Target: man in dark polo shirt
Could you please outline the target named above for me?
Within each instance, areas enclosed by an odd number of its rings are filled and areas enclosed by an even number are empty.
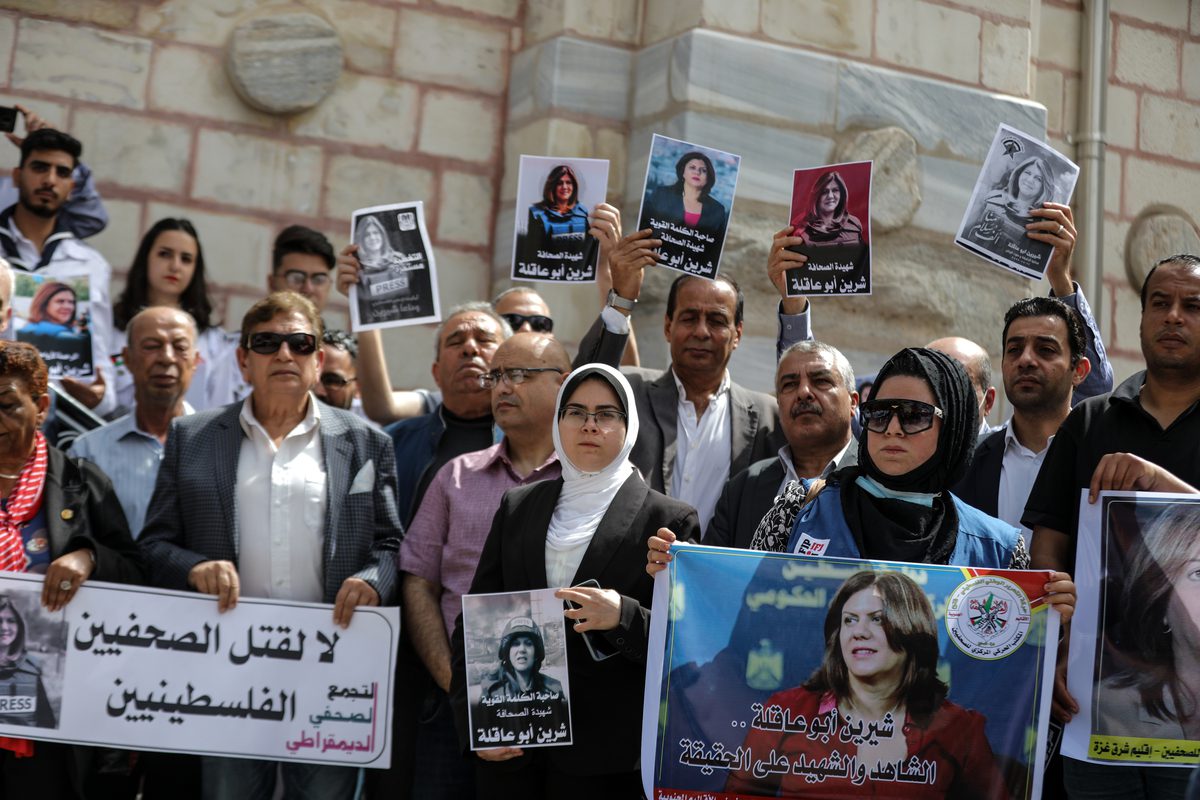
[[[1092,487],[1091,501],[1100,490],[1171,490],[1176,488],[1164,470],[1193,486],[1200,485],[1200,257],[1181,254],[1161,260],[1148,275],[1141,290],[1140,342],[1147,369],[1130,377],[1110,394],[1084,401],[1072,411],[1052,441],[1021,520],[1033,531],[1032,568],[1073,571],[1081,489]],[[1071,796],[1126,798],[1183,798],[1189,772],[1181,769],[1098,765],[1066,758],[1063,772]],[[1078,711],[1078,704],[1066,691],[1065,648],[1060,648],[1054,703],[1055,718],[1068,719]]]

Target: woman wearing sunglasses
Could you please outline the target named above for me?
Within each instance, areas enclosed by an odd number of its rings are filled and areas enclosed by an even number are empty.
[[[842,557],[993,568],[1028,568],[1029,556],[1019,530],[964,503],[949,492],[971,463],[979,422],[975,396],[965,369],[954,359],[934,349],[914,348],[899,351],[878,373],[871,399],[859,405],[864,434],[859,443],[858,465],[838,471],[825,482],[793,482],[786,487],[754,533],[751,549]],[[1056,573],[1046,590],[1067,621],[1073,610],[1076,589],[1066,573]],[[666,551],[672,539],[661,532],[649,541],[648,572],[656,573],[671,559]]]

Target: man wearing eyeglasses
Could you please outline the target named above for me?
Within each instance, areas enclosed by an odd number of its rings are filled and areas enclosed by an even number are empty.
[[[350,413],[321,404],[310,393],[325,360],[318,346],[323,328],[317,306],[298,294],[282,291],[257,302],[243,318],[238,360],[252,393],[243,402],[173,420],[141,541],[154,585],[215,595],[220,612],[234,607],[241,595],[333,604],[333,622],[348,627],[357,606],[393,602],[396,589],[396,555],[402,530],[397,509],[395,461],[390,439]],[[202,764],[202,795],[211,798],[235,797],[259,800],[272,798],[278,763],[206,756]],[[281,768],[289,785],[306,785],[311,796],[348,800],[355,792],[357,769],[284,763]]]
[[[552,432],[557,392],[572,364],[561,343],[545,333],[521,332],[501,344],[491,359],[492,369],[481,377],[481,384],[490,390],[492,416],[505,435],[501,442],[489,448],[455,457],[442,467],[428,487],[401,547],[402,599],[405,627],[421,660],[436,685],[426,699],[416,738],[416,759],[423,796],[452,798],[471,795],[472,766],[462,757],[447,696],[451,675],[450,633],[461,610],[461,595],[468,591],[497,506],[506,490],[561,475],[553,444]]]
[[[272,259],[272,272],[268,280],[268,287],[271,292],[290,291],[300,293],[314,303],[319,313],[324,312],[332,282],[335,257],[333,247],[327,238],[319,232],[301,225],[293,225],[284,229],[275,240]]]

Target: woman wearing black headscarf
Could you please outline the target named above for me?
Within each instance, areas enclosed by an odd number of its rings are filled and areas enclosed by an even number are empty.
[[[962,502],[949,491],[970,466],[979,420],[975,396],[965,369],[954,359],[934,349],[916,348],[901,350],[878,373],[871,399],[859,405],[864,434],[859,444],[858,465],[835,472],[825,483],[790,482],[753,534],[751,549],[829,556],[1004,569],[1028,567],[1028,555],[1020,531]],[[1050,603],[1060,608],[1066,621],[1073,610],[1075,589],[1067,573],[1056,573],[1046,589]],[[670,537],[662,533],[651,539],[648,570],[655,573],[669,561]]]

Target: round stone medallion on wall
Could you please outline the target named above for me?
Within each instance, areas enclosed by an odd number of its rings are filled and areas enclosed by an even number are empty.
[[[1181,253],[1200,253],[1200,236],[1195,222],[1187,212],[1173,206],[1154,206],[1143,211],[1131,226],[1126,239],[1126,269],[1129,282],[1135,292],[1139,292],[1149,270],[1162,258]]]
[[[333,90],[341,73],[343,61],[342,46],[336,30],[320,16],[302,11],[282,11],[253,18],[239,24],[230,36],[226,54],[226,72],[239,95],[248,105],[265,112],[279,114],[295,113],[316,106]]]

